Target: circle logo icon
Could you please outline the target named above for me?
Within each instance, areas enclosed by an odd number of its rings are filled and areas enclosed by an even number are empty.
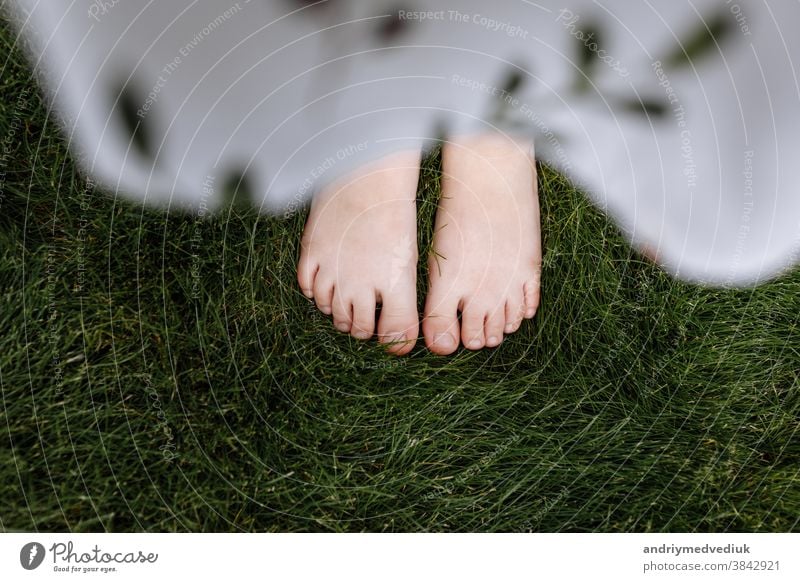
[[[20,552],[20,562],[23,568],[27,570],[33,570],[40,566],[45,557],[45,549],[43,545],[37,542],[30,542],[23,546]]]

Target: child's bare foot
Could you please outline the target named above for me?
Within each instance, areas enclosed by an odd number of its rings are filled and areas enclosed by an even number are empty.
[[[405,152],[387,157],[330,186],[314,198],[308,222],[303,235],[301,256],[298,267],[298,280],[303,293],[314,300],[322,312],[333,317],[335,328],[359,339],[370,339],[374,335],[377,303],[382,305],[377,330],[380,342],[390,344],[389,351],[399,356],[408,353],[417,341],[419,325],[416,296],[417,237],[415,204],[421,152]]]
[[[446,355],[456,351],[460,341],[470,350],[499,346],[505,334],[513,333],[520,327],[522,319],[534,317],[540,298],[541,246],[538,192],[531,144],[518,142],[498,134],[450,141],[443,149],[442,200],[438,211],[433,244],[435,253],[429,260],[430,288],[426,303],[423,330],[427,346],[437,354]],[[458,319],[459,310],[462,314],[460,326]]]

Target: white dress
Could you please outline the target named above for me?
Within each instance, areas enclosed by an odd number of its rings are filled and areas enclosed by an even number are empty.
[[[268,213],[297,209],[322,185],[354,167],[393,151],[457,133],[490,130],[533,135],[538,157],[561,169],[616,221],[634,244],[650,248],[668,271],[684,279],[722,285],[750,284],[775,276],[800,259],[800,76],[793,62],[800,57],[800,3],[796,0],[621,0],[408,2],[373,0],[224,0],[13,0],[17,28],[82,167],[111,191],[169,206],[212,208],[221,205],[223,186],[244,176],[257,206]]]

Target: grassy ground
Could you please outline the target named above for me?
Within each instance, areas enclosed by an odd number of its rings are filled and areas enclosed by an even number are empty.
[[[94,192],[76,172],[57,129],[49,122],[22,60],[3,33],[0,130],[3,146],[0,191],[0,433],[0,530],[89,531],[194,530],[317,531],[783,531],[800,529],[800,351],[800,272],[752,291],[707,290],[673,281],[630,250],[610,223],[553,172],[541,170],[545,259],[543,305],[538,317],[496,350],[437,359],[420,348],[403,360],[392,359],[374,344],[360,344],[338,334],[296,289],[294,267],[303,215],[289,220],[265,219],[234,207],[210,221],[138,207]],[[437,192],[436,157],[428,161],[420,188],[421,248],[428,248]]]

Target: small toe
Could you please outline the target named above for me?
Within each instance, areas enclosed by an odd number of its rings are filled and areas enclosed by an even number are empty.
[[[339,331],[343,333],[350,333],[352,326],[352,303],[341,293],[334,291],[334,295],[332,305],[332,311],[334,327]]]
[[[484,348],[486,343],[484,332],[486,317],[486,310],[468,304],[462,312],[461,325],[461,338],[464,345],[467,349],[474,350],[478,350]]]
[[[435,301],[428,297],[423,324],[423,330],[427,347],[434,353],[438,355],[449,355],[457,350],[459,343],[460,331],[457,312],[458,302],[454,300]]]
[[[332,282],[325,279],[317,274],[314,282],[313,291],[313,297],[319,310],[326,315],[331,315],[333,302],[334,286]]]
[[[505,307],[505,323],[504,332],[507,334],[515,333],[520,327],[525,315],[526,309],[522,289],[507,299]]]
[[[484,334],[486,339],[486,347],[491,348],[499,346],[502,342],[504,335],[505,321],[506,323],[505,312],[505,304],[497,308],[491,313],[486,318]]]
[[[376,303],[374,294],[366,294],[355,299],[352,303],[352,309],[353,315],[351,333],[356,339],[365,340],[372,338],[375,326],[375,315]]]
[[[314,296],[314,284],[316,275],[319,269],[319,264],[315,261],[311,260],[304,251],[298,264],[297,271],[297,278],[300,289],[307,298],[312,299]]]
[[[540,299],[540,287],[538,279],[533,279],[525,283],[524,288],[524,296],[525,312],[524,316],[526,319],[530,319],[534,317],[538,308]]]

